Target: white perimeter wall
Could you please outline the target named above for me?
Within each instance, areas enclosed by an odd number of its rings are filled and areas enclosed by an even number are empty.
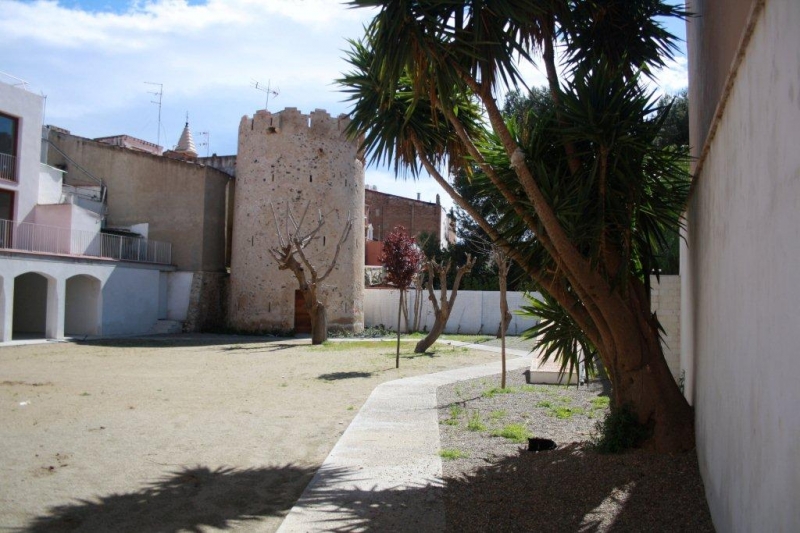
[[[652,309],[657,315],[665,331],[662,337],[665,358],[676,381],[680,379],[681,369],[680,311],[681,295],[681,279],[678,275],[660,277],[660,282],[655,276],[651,276]],[[446,333],[481,334],[495,335],[498,331],[500,318],[499,303],[499,291],[459,291],[456,300],[455,305],[445,330]],[[365,289],[365,326],[372,327],[382,324],[396,330],[399,292],[395,290],[379,289]],[[528,304],[522,292],[508,292],[509,307],[513,317],[508,329],[509,335],[518,335],[535,324],[535,320],[518,316],[515,311]],[[430,330],[434,320],[432,306],[425,291],[422,296],[424,300],[421,327]],[[415,296],[414,291],[409,291],[409,322],[413,323],[413,304]],[[401,328],[405,329],[404,321]]]
[[[447,333],[477,334],[479,333],[493,335],[497,333],[500,324],[499,291],[459,291],[445,331]],[[383,289],[365,289],[365,327],[372,327],[382,324],[393,329],[397,328],[397,319],[399,291]],[[534,325],[536,321],[518,316],[513,313],[523,305],[527,305],[522,292],[509,292],[507,297],[510,310],[514,317],[508,328],[508,334],[515,335]],[[428,299],[427,292],[423,292],[423,308],[420,330],[424,327],[430,330],[434,321],[432,305]],[[414,290],[407,293],[409,304],[409,322],[413,321]]]
[[[693,354],[692,398],[696,411],[697,450],[709,506],[717,531],[766,532],[800,532],[800,344],[797,337],[800,330],[800,3],[796,0],[768,0],[757,25],[690,204],[688,256],[682,260],[689,273],[684,334],[686,355]]]

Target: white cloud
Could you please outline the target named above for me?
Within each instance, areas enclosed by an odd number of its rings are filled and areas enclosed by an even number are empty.
[[[264,107],[265,94],[250,87],[252,79],[281,88],[279,97],[270,100],[270,110],[293,106],[305,112],[322,107],[334,115],[348,110],[333,81],[349,68],[343,58],[347,38],[359,38],[372,11],[350,8],[339,0],[210,0],[200,4],[177,0],[135,0],[115,11],[89,10],[53,0],[0,0],[0,70],[27,80],[34,91],[47,94],[47,122],[68,128],[75,134],[90,137],[125,133],[154,141],[157,137],[157,108],[152,104],[154,87],[143,82],[164,83],[161,143],[170,148],[178,139],[187,110],[194,132],[210,131],[211,151],[224,154],[235,153],[239,119]],[[423,200],[434,201],[437,192],[448,207],[452,202],[429,177],[412,183],[396,179],[386,169],[369,170],[366,181],[384,191],[414,197],[420,192]],[[658,74],[661,86],[671,92],[686,85],[686,61],[681,57]],[[547,83],[538,66],[526,65],[520,71],[530,87]]]

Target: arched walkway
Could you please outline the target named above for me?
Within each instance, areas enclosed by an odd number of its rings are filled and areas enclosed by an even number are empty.
[[[101,334],[102,293],[100,280],[88,275],[77,275],[66,279],[65,300],[64,331],[65,336],[96,335]]]
[[[53,322],[56,303],[55,298],[55,280],[47,276],[34,272],[29,272],[15,277],[14,284],[13,315],[12,337],[14,340],[44,338],[48,337],[48,329],[52,329],[53,324],[48,324],[48,320]]]

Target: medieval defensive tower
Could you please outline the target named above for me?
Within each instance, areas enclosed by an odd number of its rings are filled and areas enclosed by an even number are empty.
[[[363,329],[364,199],[364,168],[358,152],[358,141],[346,139],[344,131],[349,121],[345,114],[335,119],[322,109],[305,116],[293,107],[278,112],[259,111],[252,117],[242,117],[239,130],[232,246],[229,320],[232,327],[248,331],[281,330],[296,329],[295,318],[305,314],[297,297],[298,281],[290,271],[281,271],[268,249],[279,244],[271,204],[274,208],[279,223],[285,226],[287,205],[298,219],[309,201],[311,203],[303,226],[313,230],[320,210],[325,217],[325,224],[315,240],[305,250],[311,264],[316,266],[321,275],[329,265],[349,213],[353,222],[351,233],[341,249],[335,269],[323,284],[320,293],[327,306],[328,325],[359,332]]]

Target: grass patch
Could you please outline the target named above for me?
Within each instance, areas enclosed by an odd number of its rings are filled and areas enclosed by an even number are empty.
[[[498,421],[504,418],[505,418],[506,414],[507,414],[505,410],[497,410],[489,413],[489,416],[490,420],[494,421]]]
[[[344,352],[353,350],[364,349],[386,350],[394,347],[396,341],[355,341],[339,341],[339,342],[328,340],[319,345],[310,347],[312,350],[318,352]],[[401,355],[403,350],[401,346]]]
[[[554,409],[552,409],[550,414],[555,417],[559,419],[567,419],[571,418],[574,414],[584,414],[584,410],[580,408],[575,407],[563,406],[559,406]]]
[[[548,400],[542,400],[537,403],[536,406],[539,407],[547,409],[553,409],[554,407],[554,403]]]
[[[501,388],[499,387],[492,387],[494,388],[487,389],[482,392],[482,397],[490,399],[500,394],[510,394],[516,392],[516,389],[512,387]]]
[[[509,424],[502,428],[492,432],[493,436],[501,437],[519,443],[524,443],[532,435],[523,424]]]
[[[450,408],[450,417],[442,422],[447,425],[454,426],[458,425],[459,419],[464,412],[464,410],[461,406],[457,405],[452,405]]]
[[[443,449],[438,452],[440,457],[446,460],[453,460],[468,457],[467,453],[457,449]]]
[[[606,396],[601,396],[593,399],[591,401],[592,408],[596,410],[605,409],[609,407],[610,403],[610,398]]]
[[[477,432],[484,431],[487,429],[485,424],[482,421],[479,412],[475,411],[469,417],[467,427],[468,430]]]
[[[473,343],[477,344],[487,342],[494,339],[494,337],[485,335],[478,335],[456,334],[443,334],[439,339]]]

